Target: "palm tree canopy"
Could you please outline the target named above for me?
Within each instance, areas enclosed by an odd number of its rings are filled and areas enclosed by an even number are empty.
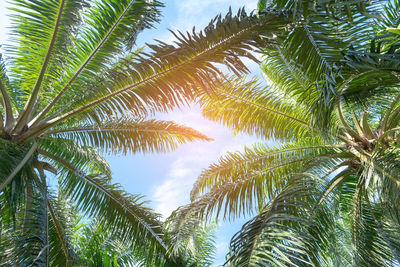
[[[222,123],[237,131],[275,139],[276,147],[259,144],[236,153],[229,153],[201,173],[191,192],[191,203],[178,209],[170,220],[188,230],[199,220],[215,216],[229,219],[255,212],[255,216],[233,237],[225,266],[386,266],[400,264],[399,221],[399,194],[398,161],[400,96],[398,75],[399,1],[341,1],[273,0],[259,2],[259,16],[268,16],[272,11],[287,15],[285,29],[275,33],[271,41],[263,47],[264,58],[262,68],[269,85],[265,88],[255,79],[226,78],[213,93],[203,95],[200,101],[205,117]]]
[[[195,140],[211,140],[191,128],[166,121],[151,120],[147,117],[159,111],[166,112],[214,90],[225,78],[220,68],[222,64],[235,75],[239,76],[248,72],[242,57],[257,60],[251,52],[266,43],[273,32],[282,30],[287,17],[279,12],[261,18],[253,14],[247,15],[242,9],[235,15],[230,12],[224,17],[218,15],[203,31],[184,34],[179,32],[175,33],[176,41],[173,46],[159,41],[144,50],[135,48],[136,37],[142,30],[152,27],[159,19],[162,3],[158,1],[136,0],[27,0],[12,0],[13,30],[10,44],[5,49],[0,68],[0,145],[1,160],[0,201],[3,214],[1,222],[1,265],[27,265],[65,262],[69,267],[78,262],[63,218],[61,206],[55,199],[60,195],[73,202],[84,215],[95,220],[111,234],[118,232],[122,241],[134,250],[141,250],[142,264],[149,266],[178,266],[185,263],[190,255],[178,256],[168,252],[169,243],[165,239],[163,225],[159,217],[137,196],[127,193],[111,181],[111,171],[101,152],[110,153],[167,152],[182,144]],[[46,172],[53,173],[58,180],[58,194],[53,194],[47,184]]]

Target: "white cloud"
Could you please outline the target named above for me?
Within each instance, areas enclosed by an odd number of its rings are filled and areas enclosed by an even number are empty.
[[[164,218],[168,217],[174,209],[176,209],[185,199],[192,183],[191,179],[195,176],[195,170],[189,167],[185,167],[183,158],[180,158],[174,162],[171,168],[167,179],[159,186],[155,190],[153,199],[156,204],[155,208],[157,212],[161,213]]]
[[[216,245],[216,259],[224,259],[224,258],[229,247],[229,243],[224,241],[222,242],[218,242]],[[223,261],[221,262],[215,262],[213,266],[215,267],[220,266],[225,262]]]
[[[229,244],[227,243],[229,242],[220,242],[216,244],[216,254],[218,254],[225,253],[227,249]]]
[[[165,180],[159,185],[154,188],[153,198],[155,205],[155,210],[161,214],[165,218],[169,216],[171,212],[181,205],[189,203],[189,193],[195,181],[203,168],[207,166],[210,160],[216,157],[215,152],[206,148],[201,144],[191,146],[191,153],[185,152],[176,160],[172,164]]]

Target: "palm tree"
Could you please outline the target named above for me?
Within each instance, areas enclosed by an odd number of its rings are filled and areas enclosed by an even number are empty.
[[[158,20],[162,4],[158,1],[142,0],[13,0],[13,28],[11,44],[7,46],[1,63],[0,82],[1,103],[0,112],[0,186],[1,228],[0,261],[3,266],[22,266],[60,264],[70,266],[75,265],[73,247],[61,208],[56,199],[60,195],[73,202],[87,220],[95,220],[106,230],[121,237],[120,241],[139,251],[145,266],[177,265],[181,260],[168,253],[168,242],[164,238],[163,225],[158,216],[141,201],[141,197],[129,194],[111,181],[111,171],[101,152],[118,154],[169,151],[181,144],[194,140],[210,140],[193,129],[170,122],[145,119],[156,112],[166,112],[212,90],[222,78],[221,64],[238,76],[248,72],[240,57],[255,59],[251,51],[265,42],[264,37],[282,27],[281,18],[272,14],[264,20],[254,15],[246,15],[242,9],[235,17],[230,11],[226,17],[217,16],[203,31],[185,34],[177,33],[175,46],[158,41],[147,50],[133,49],[138,32],[150,27]],[[50,187],[48,181],[53,176],[58,182],[58,188]]]
[[[191,192],[191,203],[178,209],[170,220],[181,228],[182,234],[190,230],[194,222],[214,216],[232,219],[238,216],[258,212],[232,239],[226,261],[227,266],[393,266],[400,264],[400,235],[399,122],[400,118],[399,55],[398,51],[400,14],[400,1],[295,1],[274,0],[259,2],[261,13],[279,10],[291,18],[285,31],[275,33],[274,41],[264,48],[265,58],[262,68],[269,84],[266,88],[255,79],[248,80],[233,78],[226,79],[212,94],[203,95],[201,101],[204,116],[240,131],[275,141],[276,147],[258,144],[241,152],[229,153],[201,173]]]
[[[74,248],[71,258],[80,266],[140,266],[145,264],[146,255],[143,255],[144,250],[134,249],[129,243],[123,242],[124,239],[119,234],[112,231],[97,221],[85,222],[85,218],[81,216],[77,207],[62,195],[58,195],[54,200],[57,206],[58,217],[63,218],[63,229],[67,234]],[[214,224],[207,227],[199,227],[193,235],[194,239],[187,238],[185,246],[187,250],[180,252],[187,255],[187,261],[184,262],[185,266],[210,266],[212,262],[215,251],[214,238],[213,232],[215,228]],[[49,234],[50,244],[53,248],[49,256],[53,265],[65,265],[65,260],[58,255],[63,253],[62,249],[57,246],[58,237],[56,228],[49,228]]]

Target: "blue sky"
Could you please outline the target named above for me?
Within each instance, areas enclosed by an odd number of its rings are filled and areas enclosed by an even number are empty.
[[[144,194],[146,200],[150,200],[150,205],[165,218],[178,206],[189,202],[189,195],[191,187],[203,168],[214,162],[227,151],[243,150],[244,145],[250,145],[258,140],[254,137],[239,134],[235,135],[229,130],[216,123],[205,120],[201,115],[198,107],[192,106],[166,114],[157,114],[157,119],[173,120],[194,128],[215,140],[211,142],[196,142],[182,146],[173,152],[164,154],[139,154],[123,156],[106,156],[112,168],[114,182],[118,182],[129,192],[135,194]],[[184,31],[191,30],[195,25],[197,30],[205,27],[211,19],[220,13],[225,14],[230,5],[235,13],[240,7],[245,6],[247,11],[255,10],[258,0],[168,0],[164,9],[161,23],[151,30],[147,30],[140,34],[137,43],[141,47],[145,42],[152,43],[152,39],[158,39],[168,43],[174,40],[168,29]],[[216,239],[217,251],[216,267],[223,263],[230,239],[246,220],[240,219],[230,223],[220,221]],[[7,32],[6,28],[10,26],[6,16],[0,16],[0,43],[6,43]],[[258,67],[255,63],[248,62],[253,75],[261,75]],[[7,14],[4,1],[0,1],[0,14]]]

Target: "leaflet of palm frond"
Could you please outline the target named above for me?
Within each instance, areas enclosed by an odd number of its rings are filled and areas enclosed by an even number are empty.
[[[375,183],[381,182],[384,180],[389,180],[393,183],[394,181],[399,179],[400,172],[399,155],[399,147],[395,146],[394,147],[385,151],[377,151],[375,155],[371,159],[371,165],[375,165],[374,171],[377,173],[381,181],[375,181]]]
[[[271,199],[276,195],[277,191],[284,187],[297,172],[307,169],[307,164],[317,162],[331,161],[335,157],[341,157],[341,155],[334,155],[320,154],[322,155],[307,156],[297,160],[289,161],[279,164],[269,166],[260,170],[255,170],[250,173],[240,173],[229,180],[214,185],[212,189],[208,192],[196,198],[191,204],[184,206],[182,213],[191,213],[204,218],[210,218],[213,214],[217,218],[221,217],[231,219],[241,215],[251,214],[254,210],[253,207],[256,203],[259,207],[266,199]]]
[[[371,21],[375,18],[368,15],[376,12],[382,8],[378,3],[370,3],[367,8],[368,12],[359,6],[364,2],[344,1],[337,3],[330,3],[315,1],[285,1],[281,2],[270,2],[271,7],[275,7],[296,10],[293,14],[301,14],[298,19],[294,15],[293,20],[298,21],[298,25],[293,27],[289,33],[281,32],[279,47],[266,49],[265,53],[269,55],[264,66],[266,73],[275,84],[278,80],[277,88],[280,84],[284,84],[283,89],[292,96],[296,95],[297,100],[311,106],[315,115],[313,122],[326,127],[335,104],[334,100],[337,93],[337,88],[346,77],[346,73],[341,73],[340,68],[343,51],[351,47],[363,48],[367,43],[367,33],[373,30]],[[294,73],[295,77],[289,76],[281,71]],[[348,17],[350,8],[352,16],[350,21]],[[299,79],[305,81],[298,86]],[[280,74],[276,80],[273,75]],[[272,60],[274,66],[268,66]],[[278,53],[270,50],[279,50]],[[329,5],[333,7],[330,11]],[[277,70],[276,63],[279,66]],[[306,14],[303,13],[307,9]]]
[[[277,148],[271,148],[263,144],[254,145],[253,148],[245,148],[243,152],[230,153],[220,159],[218,163],[211,165],[208,169],[204,170],[197,180],[193,187],[191,194],[191,199],[193,200],[202,193],[212,190],[215,185],[234,180],[238,176],[250,176],[256,172],[265,169],[271,168],[274,173],[266,177],[266,184],[269,184],[267,192],[274,186],[278,186],[279,182],[272,182],[274,176],[277,180],[281,174],[281,177],[290,176],[290,174],[300,170],[295,169],[296,163],[300,160],[299,168],[307,159],[318,158],[319,155],[326,155],[332,153],[336,153],[338,148],[332,145],[327,144],[323,141],[309,138],[305,138],[299,142],[288,143]],[[277,168],[272,167],[277,166]]]
[[[49,140],[47,144],[51,146],[56,145],[49,143],[52,140],[65,139],[72,140],[80,146],[97,148],[106,153],[120,154],[135,153],[167,152],[176,149],[179,145],[196,140],[209,141],[212,139],[191,128],[176,124],[171,121],[147,120],[136,120],[127,118],[111,119],[97,123],[87,123],[71,124],[66,127],[60,127],[48,132],[42,137]]]
[[[367,266],[374,266],[395,264],[396,260],[389,246],[396,244],[393,243],[388,244],[385,240],[385,236],[379,233],[379,228],[374,221],[373,217],[370,210],[368,209],[367,205],[364,200],[360,205],[361,214],[354,223],[357,226],[352,229],[357,229],[355,234],[357,237],[355,244],[355,255],[354,262],[356,265]],[[399,249],[399,244],[397,244],[396,252],[398,253]],[[385,235],[392,235],[388,232],[385,232]],[[394,234],[392,237],[396,235]]]
[[[229,127],[233,128],[237,131],[243,132],[249,134],[253,134],[266,139],[273,136],[276,139],[289,140],[295,136],[306,136],[311,134],[309,122],[309,118],[300,107],[295,106],[289,102],[281,101],[270,88],[261,86],[257,79],[246,81],[244,78],[236,79],[232,77],[227,79],[208,94],[204,94],[199,101],[202,107],[202,114],[209,119],[220,122]]]
[[[319,199],[317,203],[315,208],[318,209],[318,207],[321,203],[325,201],[329,194],[331,194],[333,190],[337,189],[337,187],[339,187],[341,182],[345,180],[346,178],[350,178],[348,177],[356,171],[350,167],[348,167],[341,171],[332,178],[331,178],[324,191],[323,194],[321,194]]]
[[[382,87],[378,85],[379,75],[366,75],[361,78],[366,78],[366,80],[359,83],[360,85],[365,84],[364,88],[359,88],[357,89],[356,85],[350,84],[348,90],[345,90],[343,100],[342,98],[343,107],[347,112],[352,111],[360,117],[364,113],[366,113],[369,121],[373,121],[374,114],[379,115],[383,117],[388,108],[393,101],[399,93],[396,87]],[[371,83],[368,82],[369,76],[371,79]],[[365,87],[370,87],[368,89],[364,90]],[[372,130],[370,125],[369,128]],[[386,75],[382,75],[383,77]]]
[[[148,208],[144,207],[139,196],[133,196],[122,191],[119,186],[110,184],[110,178],[102,174],[97,174],[98,169],[96,164],[89,164],[84,158],[86,154],[72,153],[72,158],[67,162],[58,157],[60,153],[53,155],[49,152],[39,150],[39,153],[42,155],[60,170],[59,174],[61,186],[60,190],[68,197],[76,203],[81,211],[88,216],[99,218],[102,224],[113,233],[118,228],[126,243],[131,245],[133,250],[139,247],[148,258],[143,259],[148,263],[153,262],[165,262],[164,257],[154,250],[159,245],[158,251],[163,250],[163,242],[161,238],[161,226],[156,214],[152,213]],[[152,238],[145,233],[148,230]],[[143,251],[143,247],[148,248]],[[56,152],[60,150],[50,151]],[[158,245],[153,242],[160,243]]]
[[[381,17],[376,26],[378,30],[386,30],[389,28],[398,28],[399,23],[400,23],[399,19],[399,15],[398,8],[400,6],[400,2],[397,0],[393,0],[395,1],[386,1],[385,5],[383,7],[383,12],[381,13]]]
[[[170,243],[168,252],[173,255],[177,255],[185,252],[187,242],[191,242],[189,240],[194,238],[193,235],[196,231],[203,223],[200,217],[193,213],[183,208],[178,208],[172,212],[170,216],[166,219],[165,223],[166,235],[166,240]]]
[[[137,56],[140,51],[143,51],[143,47],[130,52],[127,52],[121,57],[111,62],[104,66],[95,73],[90,73],[90,79],[89,77],[82,82],[81,86],[85,86],[86,89],[79,92],[73,91],[70,94],[68,90],[65,94],[70,95],[79,93],[81,98],[91,96],[99,91],[103,91],[109,87],[123,87],[126,85],[127,81],[132,82],[129,72],[129,65]],[[155,111],[146,108],[146,103],[138,99],[131,99],[131,108],[127,111],[126,106],[112,105],[96,112],[91,110],[86,113],[86,119],[97,121],[105,120],[111,117],[117,117],[122,115],[126,115],[130,116],[133,115],[137,117],[144,116]],[[65,97],[58,100],[60,104],[56,105],[53,109],[51,117],[54,117],[60,114],[66,107],[61,104],[72,105],[71,99]],[[42,102],[47,103],[51,102],[55,96],[51,94],[47,94],[42,96]],[[30,124],[34,125],[39,122],[35,120]],[[71,84],[71,91],[75,87]],[[78,83],[79,80],[75,82]]]
[[[131,266],[133,263],[136,266],[145,266],[146,262],[143,261],[144,255],[142,255],[142,251],[133,249],[129,244],[122,242],[119,234],[111,232],[97,221],[94,221],[79,228],[79,236],[77,236],[76,241],[78,249],[78,255],[81,260],[80,264],[87,266]],[[158,264],[156,263],[147,263],[150,264]]]
[[[399,55],[396,53],[385,54],[371,53],[366,52],[362,53],[358,51],[349,51],[344,58],[344,62],[351,68],[355,70],[360,72],[372,70],[370,71],[376,71],[386,72],[389,74],[392,72],[398,72],[400,68],[399,61]],[[382,77],[382,82],[388,82],[391,80],[388,78]],[[392,80],[394,80],[395,74],[392,74]],[[382,84],[386,86],[386,83]]]
[[[205,266],[212,266],[214,260],[216,256],[216,247],[215,238],[216,240],[215,232],[216,226],[215,222],[207,226],[203,226],[198,228],[196,232],[193,233],[193,237],[188,247],[191,251],[186,258],[190,260],[188,262],[190,266],[198,267]]]
[[[10,55],[14,55],[10,62],[10,70],[12,70],[12,84],[17,87],[27,90],[32,90],[37,76],[40,72],[41,64],[27,64],[25,58],[29,58],[28,62],[43,62],[49,43],[53,36],[52,32],[60,10],[62,11],[61,24],[58,30],[54,54],[54,61],[52,68],[49,68],[49,73],[52,73],[57,61],[62,59],[58,54],[65,54],[66,50],[62,49],[64,45],[70,43],[74,30],[79,23],[80,17],[76,15],[84,6],[86,1],[82,0],[67,1],[68,3],[59,4],[59,1],[24,1],[16,0],[12,2],[13,6],[12,10],[20,15],[12,16],[13,22],[13,28],[11,40],[13,45],[6,46],[6,50]],[[27,96],[22,89],[17,91],[13,91],[12,97],[15,101],[20,109],[24,103],[18,100]],[[17,79],[23,77],[26,79]]]
[[[278,92],[283,93],[289,97],[296,99],[296,96],[301,96],[304,102],[309,102],[305,100],[304,92],[308,92],[308,95],[311,101],[316,98],[315,92],[312,88],[314,87],[314,82],[308,78],[304,71],[297,65],[296,65],[295,61],[287,56],[282,49],[282,47],[277,45],[276,50],[268,51],[268,56],[266,56],[264,61],[262,64],[262,70],[270,79],[268,80],[272,87]]]
[[[376,195],[376,188],[364,189],[360,187],[360,180],[358,174],[345,180],[338,189],[339,205],[340,215],[347,227],[349,233],[349,227],[350,225],[353,238],[352,259],[349,263],[363,266],[376,265],[386,265],[395,262],[398,258],[398,250],[399,252],[397,233],[393,226],[393,222],[390,216],[386,217],[385,207],[379,197],[371,200],[370,204],[368,198],[368,192]]]
[[[400,202],[400,190],[399,186],[389,179],[384,179],[384,176],[381,182],[381,188],[379,183],[377,191],[381,194],[379,200],[375,200],[377,207],[381,207],[383,211],[375,212],[376,213],[381,213],[381,215],[384,219],[379,221],[384,222],[391,223],[392,226],[400,225],[400,212],[398,204],[396,204]],[[385,157],[381,157],[380,163],[385,165],[386,169],[396,168],[398,170],[393,173],[393,175],[398,175],[399,170],[398,168],[399,166],[394,162],[398,156],[397,148],[388,155],[392,154],[391,156]]]
[[[165,245],[162,239],[162,228],[158,215],[144,205],[145,203],[141,200],[141,196],[136,196],[126,193],[117,184],[110,184],[109,179],[111,178],[89,172],[87,175],[70,163],[62,160],[54,156],[51,156],[54,162],[61,170],[60,182],[62,191],[78,205],[79,209],[88,216],[96,218],[112,232],[118,231],[125,242],[127,242],[135,248],[143,250],[147,257],[145,262],[163,262],[167,259],[160,252],[165,250]]]
[[[0,236],[0,264],[7,266],[12,265],[11,256],[13,252],[12,248],[14,247],[12,236],[15,232],[15,220],[13,220],[11,216],[1,216],[0,221],[0,231],[1,235]],[[8,211],[11,208],[2,204],[1,207],[1,212],[6,215],[12,213]],[[0,194],[0,203],[5,203],[4,194]]]
[[[338,219],[340,199],[335,194],[330,196],[328,201],[322,205],[320,210],[312,212],[313,208],[326,185],[320,181],[319,177],[310,173],[297,176],[279,193],[268,203],[266,207],[283,197],[281,202],[276,203],[277,207],[269,210],[270,214],[263,221],[259,219],[266,215],[263,210],[253,219],[245,225],[232,241],[235,251],[231,247],[230,256],[227,263],[228,266],[240,266],[237,262],[250,263],[278,264],[291,261],[293,266],[337,266],[343,264],[348,264],[351,259],[351,245],[345,241],[346,231],[342,219]],[[249,242],[252,237],[253,242]]]
[[[400,262],[400,251],[399,230],[398,232],[399,226],[398,221],[394,212],[393,216],[391,213],[387,214],[386,211],[395,211],[396,207],[393,209],[385,209],[385,205],[382,205],[382,200],[378,201],[379,200],[370,197],[366,193],[365,198],[366,205],[376,227],[379,236],[388,248],[390,250],[390,254],[389,258],[394,261]]]
[[[366,72],[366,74],[352,82],[347,90],[350,96],[352,93],[357,94],[357,88],[362,97],[381,93],[386,93],[384,92],[380,92],[382,88],[389,88],[398,85],[398,76],[397,74],[400,68],[399,61],[399,57],[396,51],[398,47],[398,43],[399,39],[398,35],[392,34],[386,34],[382,41],[387,41],[383,47],[380,42],[375,44],[378,37],[373,38],[371,44],[370,52],[364,51],[357,51],[352,49],[347,52],[343,60],[344,63],[348,69],[343,71],[354,72]],[[396,40],[392,40],[394,36],[396,36]],[[360,88],[364,89],[360,92]]]
[[[266,8],[291,9],[295,10],[305,18],[309,18],[316,14],[322,14],[328,18],[332,18],[336,20],[342,20],[345,22],[352,22],[357,21],[357,15],[361,14],[368,17],[374,17],[376,12],[381,9],[381,1],[376,0],[374,1],[352,0],[333,1],[317,0],[261,0],[258,4],[258,9],[261,11]]]
[[[9,131],[13,125],[15,120],[14,118],[13,109],[15,106],[14,99],[9,97],[16,93],[11,91],[16,89],[12,87],[9,80],[6,69],[3,54],[0,54],[0,93],[1,105],[0,109],[1,113],[0,118],[1,118],[2,126],[0,126],[0,130],[2,131],[2,135],[4,136],[4,132],[5,130]]]

